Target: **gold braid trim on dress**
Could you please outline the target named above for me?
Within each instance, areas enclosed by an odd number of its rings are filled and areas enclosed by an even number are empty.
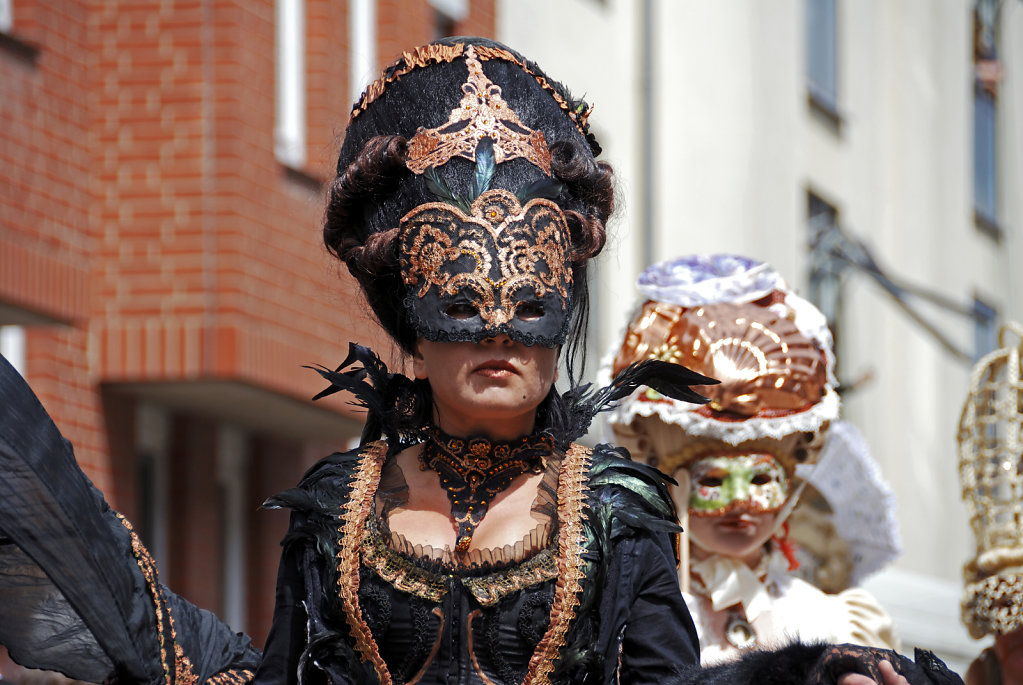
[[[362,562],[398,590],[435,603],[440,603],[448,590],[448,584],[445,576],[423,568],[388,548],[385,543],[375,516],[371,514],[368,518],[363,539],[362,554]]]
[[[592,453],[589,449],[574,443],[569,449],[562,464],[558,487],[558,579],[548,628],[531,659],[523,685],[547,685],[556,660],[565,644],[567,634],[574,618],[585,573],[583,555],[585,551],[583,525],[588,489],[587,484]]]
[[[531,658],[523,685],[549,685],[549,677],[564,645],[578,605],[585,571],[583,556],[586,550],[583,528],[588,490],[587,484],[592,456],[588,448],[573,443],[562,462],[557,490],[558,533],[557,554],[553,561],[553,569],[548,570],[542,553],[534,558],[539,569],[524,568],[521,576],[512,582],[520,584],[509,592],[552,578],[558,577],[548,628]],[[374,500],[386,454],[386,443],[379,441],[370,445],[360,459],[353,479],[349,498],[341,507],[337,557],[338,563],[338,590],[356,648],[364,660],[372,663],[382,685],[390,685],[392,680],[362,613],[358,600],[360,559],[376,571],[381,558],[363,543],[372,524],[366,525],[373,511]],[[466,587],[479,599],[467,581]],[[501,599],[494,593],[494,603]],[[396,578],[408,580],[399,573]],[[490,587],[492,591],[506,589]]]
[[[405,51],[392,67],[386,70],[384,75],[369,85],[353,108],[350,117],[350,122],[354,119],[385,92],[387,85],[398,80],[405,75],[418,68],[422,68],[432,64],[449,63],[459,58],[465,53],[467,46],[461,43],[451,45],[430,44]],[[582,109],[576,109],[563,97],[545,77],[539,75],[523,61],[510,52],[500,48],[478,45],[473,45],[477,58],[482,61],[500,60],[512,63],[534,78],[539,85],[552,96],[555,101],[574,123],[581,134],[586,135],[588,128],[587,120],[593,110],[592,106]]]
[[[171,612],[159,581],[156,563],[134,530],[130,522],[122,514],[116,513],[117,518],[128,532],[130,536],[133,555],[146,583],[153,602],[162,668],[167,683],[175,685],[198,685],[199,679],[190,660],[176,640],[176,633]],[[235,671],[227,671],[214,675],[205,682],[227,685],[252,681],[254,672],[242,669]]]
[[[372,514],[368,517],[363,539],[362,562],[397,590],[438,604],[448,592],[450,575],[426,569],[389,547],[384,540],[378,519]],[[461,583],[482,607],[491,607],[510,594],[557,577],[559,572],[556,557],[556,547],[551,545],[524,561],[490,574],[471,577],[460,577]]]
[[[379,485],[382,466],[387,454],[387,445],[382,440],[371,444],[360,458],[353,477],[349,497],[341,506],[337,559],[338,580],[337,589],[345,611],[345,617],[355,643],[355,648],[363,660],[372,663],[381,685],[390,685],[392,681],[385,663],[379,653],[379,649],[363,616],[358,599],[360,557],[366,521],[373,507],[375,494]]]
[[[461,583],[473,596],[480,605],[486,607],[493,607],[503,598],[515,592],[558,577],[559,573],[558,562],[553,546],[549,546],[524,562],[494,573],[477,577],[464,578]]]

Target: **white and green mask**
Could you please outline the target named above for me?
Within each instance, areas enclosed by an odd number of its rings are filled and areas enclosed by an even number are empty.
[[[742,506],[750,513],[775,513],[784,505],[789,493],[788,477],[779,462],[772,455],[760,453],[705,457],[694,462],[688,468],[690,475],[690,490],[689,509],[690,515],[703,516],[723,515]]]

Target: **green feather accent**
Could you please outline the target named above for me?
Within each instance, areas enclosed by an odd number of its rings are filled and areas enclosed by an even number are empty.
[[[471,202],[465,198],[452,192],[446,183],[440,177],[435,167],[429,167],[423,174],[428,189],[438,198],[461,209],[468,214],[471,210]]]
[[[471,200],[474,200],[489,189],[496,169],[495,155],[493,148],[494,141],[489,137],[480,139],[475,151],[476,166],[472,184]]]

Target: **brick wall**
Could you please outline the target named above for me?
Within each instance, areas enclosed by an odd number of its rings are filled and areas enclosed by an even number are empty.
[[[250,403],[250,512],[269,495],[292,485],[309,465],[353,432],[351,421],[339,421],[337,440],[299,438],[259,429],[259,401],[269,393],[301,411],[323,413],[307,399],[323,386],[301,363],[337,364],[352,339],[375,346],[387,360],[393,354],[357,297],[352,283],[320,245],[323,184],[332,178],[337,149],[349,111],[347,1],[306,0],[307,163],[300,169],[286,168],[274,156],[275,83],[274,0],[106,0],[14,0],[13,30],[0,38],[0,278],[0,324],[28,322],[26,376],[75,449],[79,462],[116,508],[140,516],[135,427],[139,402],[179,398],[165,408],[171,421],[170,548],[163,580],[198,604],[218,610],[222,588],[214,435],[227,414],[198,408],[211,383],[228,385]],[[260,644],[269,626],[280,538],[288,518],[282,513],[252,513],[246,532],[249,630]],[[427,0],[377,0],[379,65],[390,64],[402,50],[435,37],[435,15]],[[454,32],[494,35],[494,0],[479,0]],[[339,415],[351,415],[342,399],[326,405]]]

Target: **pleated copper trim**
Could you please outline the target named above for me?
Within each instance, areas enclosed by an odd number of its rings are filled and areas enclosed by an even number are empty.
[[[523,685],[549,685],[549,676],[566,641],[566,637],[575,615],[584,576],[583,555],[585,551],[583,525],[588,488],[587,484],[592,453],[589,449],[574,443],[569,449],[563,461],[558,487],[559,554],[557,559],[558,579],[548,628],[531,659]]]
[[[198,685],[199,679],[190,660],[176,640],[176,633],[171,612],[158,577],[157,565],[126,517],[117,512],[116,517],[129,533],[133,555],[146,583],[153,602],[161,663],[167,683],[171,685]],[[255,675],[247,671],[250,680]]]
[[[338,580],[337,590],[345,611],[345,617],[355,644],[355,648],[363,660],[372,664],[382,685],[390,685],[392,681],[369,627],[363,616],[358,599],[360,556],[366,521],[373,508],[375,494],[380,482],[381,469],[387,453],[387,444],[378,440],[367,447],[360,459],[353,478],[349,498],[341,506],[337,559]]]

